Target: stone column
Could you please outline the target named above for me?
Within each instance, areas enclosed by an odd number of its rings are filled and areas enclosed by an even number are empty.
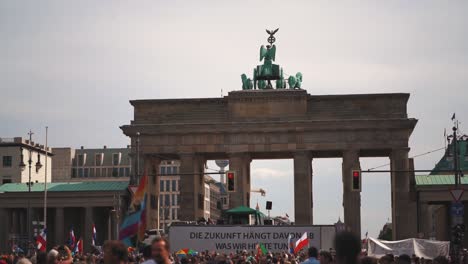
[[[231,193],[229,199],[230,208],[234,208],[240,206],[245,206],[250,207],[250,167],[251,159],[249,155],[245,153],[236,153],[229,155],[229,170],[235,171],[235,180],[234,184],[235,192]]]
[[[313,205],[312,182],[312,158],[309,152],[302,151],[294,153],[294,194],[295,216],[295,224],[300,225],[308,225],[313,224]]]
[[[84,218],[84,227],[82,230],[83,234],[84,232],[83,241],[83,248],[84,252],[90,252],[92,243],[92,226],[94,222],[93,209],[93,207],[85,207],[84,209],[85,213]]]
[[[360,237],[361,235],[361,199],[359,191],[352,191],[352,170],[356,169],[360,169],[359,154],[359,150],[344,150],[343,153],[342,171],[343,191],[344,222],[346,228]]]
[[[179,184],[180,194],[180,212],[179,219],[183,221],[194,221],[204,216],[203,210],[204,200],[204,160],[202,156],[191,153],[192,154],[180,154],[180,180]]]
[[[120,225],[119,221],[118,212],[117,210],[110,209],[109,212],[110,222],[111,226],[110,231],[111,229],[111,236],[110,234],[111,240],[115,240],[119,239],[119,229]]]
[[[55,243],[60,245],[64,243],[65,241],[64,235],[66,231],[64,229],[64,208],[62,207],[56,207],[55,210],[55,231],[54,229],[55,237]]]
[[[28,230],[27,212],[28,209],[21,209],[18,211],[19,217],[19,233],[24,235],[25,233],[26,235],[28,234]]]
[[[397,240],[416,237],[417,233],[417,225],[416,221],[417,217],[416,202],[411,199],[410,194],[410,181],[409,164],[408,153],[410,148],[403,148],[401,149],[393,149],[390,157],[391,161],[391,182],[392,204],[392,209],[393,239]]]
[[[17,209],[11,209],[12,219],[12,223],[11,232],[14,233],[20,233],[18,223],[19,225],[19,213]]]
[[[147,220],[147,229],[154,229],[159,228],[158,224],[159,214],[159,210],[158,206],[160,185],[159,168],[160,162],[161,162],[160,158],[154,157],[146,157],[144,163],[145,163],[144,167],[146,172],[148,176],[148,184],[147,188],[148,194],[146,205],[147,211],[146,222]]]
[[[7,209],[5,208],[0,208],[0,220],[1,218],[3,223],[4,224],[0,225],[0,248],[5,249],[9,248],[8,247],[7,243],[8,245],[9,227],[9,213]]]
[[[433,221],[432,211],[431,213],[430,206],[426,203],[420,202],[419,209],[419,214],[418,218],[419,222],[419,233],[422,233],[424,237],[422,238],[426,239],[429,239],[431,235],[432,231]]]

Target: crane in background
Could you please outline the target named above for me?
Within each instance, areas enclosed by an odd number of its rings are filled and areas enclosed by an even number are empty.
[[[266,196],[266,191],[264,189],[260,188],[258,189],[251,189],[251,193],[260,193],[262,197]]]

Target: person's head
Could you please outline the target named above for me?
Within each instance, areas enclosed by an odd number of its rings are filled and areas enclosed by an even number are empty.
[[[332,256],[330,252],[326,251],[321,251],[319,255],[320,259],[319,259],[321,264],[327,264],[331,263],[333,259],[332,260]]]
[[[409,255],[403,254],[399,256],[398,260],[398,264],[411,264],[411,257],[410,259]]]
[[[104,243],[103,247],[104,257],[104,264],[116,264],[127,263],[128,261],[128,254],[126,246],[120,241],[114,240],[109,240]]]
[[[58,263],[59,253],[56,249],[52,249],[52,251],[51,249],[47,255],[47,264],[53,264]]]
[[[22,258],[18,260],[17,264],[32,264],[31,261],[30,261],[26,258]]]
[[[317,248],[313,247],[309,247],[308,250],[308,257],[318,258],[318,252]]]
[[[336,255],[336,262],[340,264],[356,264],[358,260],[358,257],[361,251],[361,242],[359,238],[353,233],[346,231],[338,233],[335,237],[335,242],[334,240]]]
[[[152,256],[153,258],[157,263],[162,264],[169,260],[170,254],[170,246],[168,240],[162,237],[156,237],[152,242],[151,246]]]

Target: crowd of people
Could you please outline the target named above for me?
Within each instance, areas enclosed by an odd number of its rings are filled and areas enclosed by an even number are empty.
[[[335,238],[335,249],[331,251],[321,251],[311,246],[307,251],[296,254],[282,253],[270,253],[262,254],[244,251],[228,254],[205,251],[192,256],[179,256],[171,251],[169,241],[163,237],[158,237],[153,240],[152,244],[145,247],[139,252],[131,251],[120,241],[113,240],[105,242],[102,248],[102,252],[97,250],[84,255],[78,254],[74,255],[66,246],[55,247],[48,252],[40,252],[29,258],[20,254],[3,255],[0,260],[0,264],[71,264],[75,263],[84,264],[126,264],[130,263],[143,264],[298,264],[302,263],[307,264],[449,264],[450,260],[445,257],[441,256],[431,260],[405,255],[395,256],[388,254],[379,259],[361,255],[361,241],[354,234],[347,232],[341,232]],[[462,264],[468,264],[468,257],[463,257]]]

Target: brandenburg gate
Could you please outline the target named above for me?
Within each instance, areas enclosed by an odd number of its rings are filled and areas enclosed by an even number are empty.
[[[207,160],[228,159],[230,170],[236,171],[235,192],[230,194],[230,207],[250,205],[250,185],[251,181],[250,164],[253,159],[294,159],[294,189],[295,225],[313,225],[313,177],[312,160],[320,158],[342,158],[344,224],[359,235],[361,231],[361,192],[352,192],[352,169],[361,169],[359,157],[389,157],[391,162],[391,196],[394,239],[416,237],[417,228],[416,203],[410,194],[409,153],[408,140],[418,120],[407,116],[407,102],[410,94],[395,93],[389,94],[314,95],[301,88],[302,74],[296,74],[296,80],[288,79],[288,89],[281,69],[275,69],[276,64],[267,63],[267,59],[274,59],[275,45],[263,49],[265,64],[255,68],[253,83],[243,75],[243,90],[229,92],[227,96],[218,98],[137,100],[131,101],[134,111],[134,118],[130,124],[121,127],[125,135],[130,136],[134,148],[138,137],[140,157],[144,160],[145,168],[152,173],[150,184],[151,199],[157,204],[159,188],[158,166],[162,159],[180,159],[180,220],[193,220],[203,217],[204,175],[204,165]],[[149,213],[149,224],[155,226],[157,208]],[[270,74],[279,78],[264,78],[268,71],[267,66],[272,66]],[[276,80],[276,89],[272,89],[270,80]],[[286,193],[284,199],[291,197]]]

